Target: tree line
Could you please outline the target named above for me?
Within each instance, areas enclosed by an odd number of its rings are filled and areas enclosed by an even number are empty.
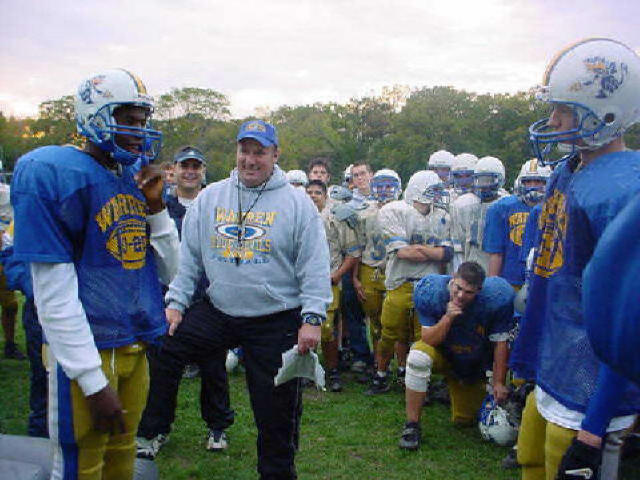
[[[469,152],[481,157],[488,155],[500,158],[506,166],[508,186],[512,183],[522,163],[531,157],[528,135],[528,125],[548,114],[548,106],[535,100],[532,91],[512,94],[477,94],[445,86],[414,88],[396,86],[384,88],[380,94],[352,99],[345,103],[317,103],[301,106],[282,106],[275,110],[257,109],[255,116],[273,123],[278,129],[281,147],[280,166],[286,170],[305,169],[309,158],[323,156],[331,159],[334,179],[339,178],[347,165],[359,160],[368,160],[374,169],[391,168],[397,171],[405,183],[413,172],[425,168],[429,155],[436,150],[445,149],[455,154]],[[188,87],[173,90],[157,98],[154,127],[163,132],[163,147],[159,161],[172,161],[174,150],[188,144],[201,148],[208,160],[207,175],[210,182],[226,177],[235,164],[235,137],[238,127],[245,119],[231,119],[228,97],[212,89]],[[0,153],[3,157],[4,171],[11,171],[16,159],[24,153],[39,146],[55,144],[82,145],[83,138],[76,133],[73,95],[40,103],[38,117],[21,119],[6,116],[0,111]],[[634,127],[626,135],[628,148],[640,147],[640,128]]]

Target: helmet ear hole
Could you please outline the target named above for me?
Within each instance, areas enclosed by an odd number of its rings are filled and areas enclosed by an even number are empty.
[[[605,115],[603,119],[605,123],[605,124],[609,125],[615,122],[616,118],[615,114],[611,112],[610,112],[606,114]]]

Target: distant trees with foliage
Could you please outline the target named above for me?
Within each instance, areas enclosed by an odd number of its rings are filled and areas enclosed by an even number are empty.
[[[513,181],[522,163],[531,157],[528,136],[529,125],[546,114],[547,106],[534,100],[530,92],[479,95],[450,87],[426,87],[413,89],[403,86],[384,87],[380,95],[352,99],[345,103],[318,103],[300,106],[282,106],[273,111],[261,111],[261,117],[277,126],[282,150],[280,164],[286,170],[297,168],[305,169],[308,159],[314,156],[326,156],[333,160],[333,175],[338,178],[346,166],[358,160],[368,160],[376,170],[384,167],[396,169],[405,182],[414,171],[425,168],[429,155],[438,149],[446,149],[456,154],[468,151],[480,157],[490,155],[500,158],[506,166],[508,185]],[[228,97],[212,89],[187,87],[173,89],[157,99],[154,125],[163,132],[163,149],[159,161],[172,160],[175,149],[188,144],[199,147],[208,158],[208,180],[212,181],[226,177],[235,164],[235,138],[239,124],[245,119],[231,119]],[[72,95],[41,103],[37,118],[18,119],[4,116],[0,111],[0,145],[4,154],[4,170],[11,170],[15,160],[26,151],[42,145],[70,143],[80,145],[83,140],[76,132]],[[625,135],[630,148],[640,148],[640,127],[634,127]]]

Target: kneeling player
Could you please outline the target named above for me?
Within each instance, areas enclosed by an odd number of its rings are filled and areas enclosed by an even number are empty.
[[[507,359],[507,338],[512,324],[514,291],[504,279],[497,277],[485,278],[485,273],[481,266],[474,262],[463,262],[453,277],[442,275],[427,275],[415,285],[414,302],[421,324],[421,339],[413,345],[407,359],[406,384],[406,406],[407,420],[399,444],[400,448],[414,450],[419,447],[421,436],[420,415],[432,371],[445,375],[451,396],[452,422],[462,424],[473,424],[485,394],[485,372],[494,362],[493,391],[495,398],[499,401],[505,400],[507,391],[504,385]]]

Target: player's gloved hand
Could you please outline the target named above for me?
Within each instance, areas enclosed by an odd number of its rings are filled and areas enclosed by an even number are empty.
[[[93,422],[94,428],[99,431],[112,434],[125,433],[125,424],[123,416],[123,411],[121,403],[115,391],[108,385],[106,387],[92,395],[86,397]]]
[[[556,480],[579,480],[590,479],[597,480],[602,454],[601,449],[588,445],[574,438],[571,444],[565,453],[561,461],[556,478]]]
[[[164,209],[164,202],[162,196],[164,184],[162,170],[158,165],[152,164],[143,166],[135,175],[134,179],[144,195],[151,214],[157,213]]]
[[[345,187],[338,185],[334,185],[329,188],[329,197],[334,200],[344,202],[348,202],[353,198],[353,194],[351,190]]]
[[[353,205],[349,204],[337,204],[332,207],[331,211],[334,216],[340,221],[346,222],[349,227],[353,229],[357,228],[358,222],[358,217],[355,209]]]

